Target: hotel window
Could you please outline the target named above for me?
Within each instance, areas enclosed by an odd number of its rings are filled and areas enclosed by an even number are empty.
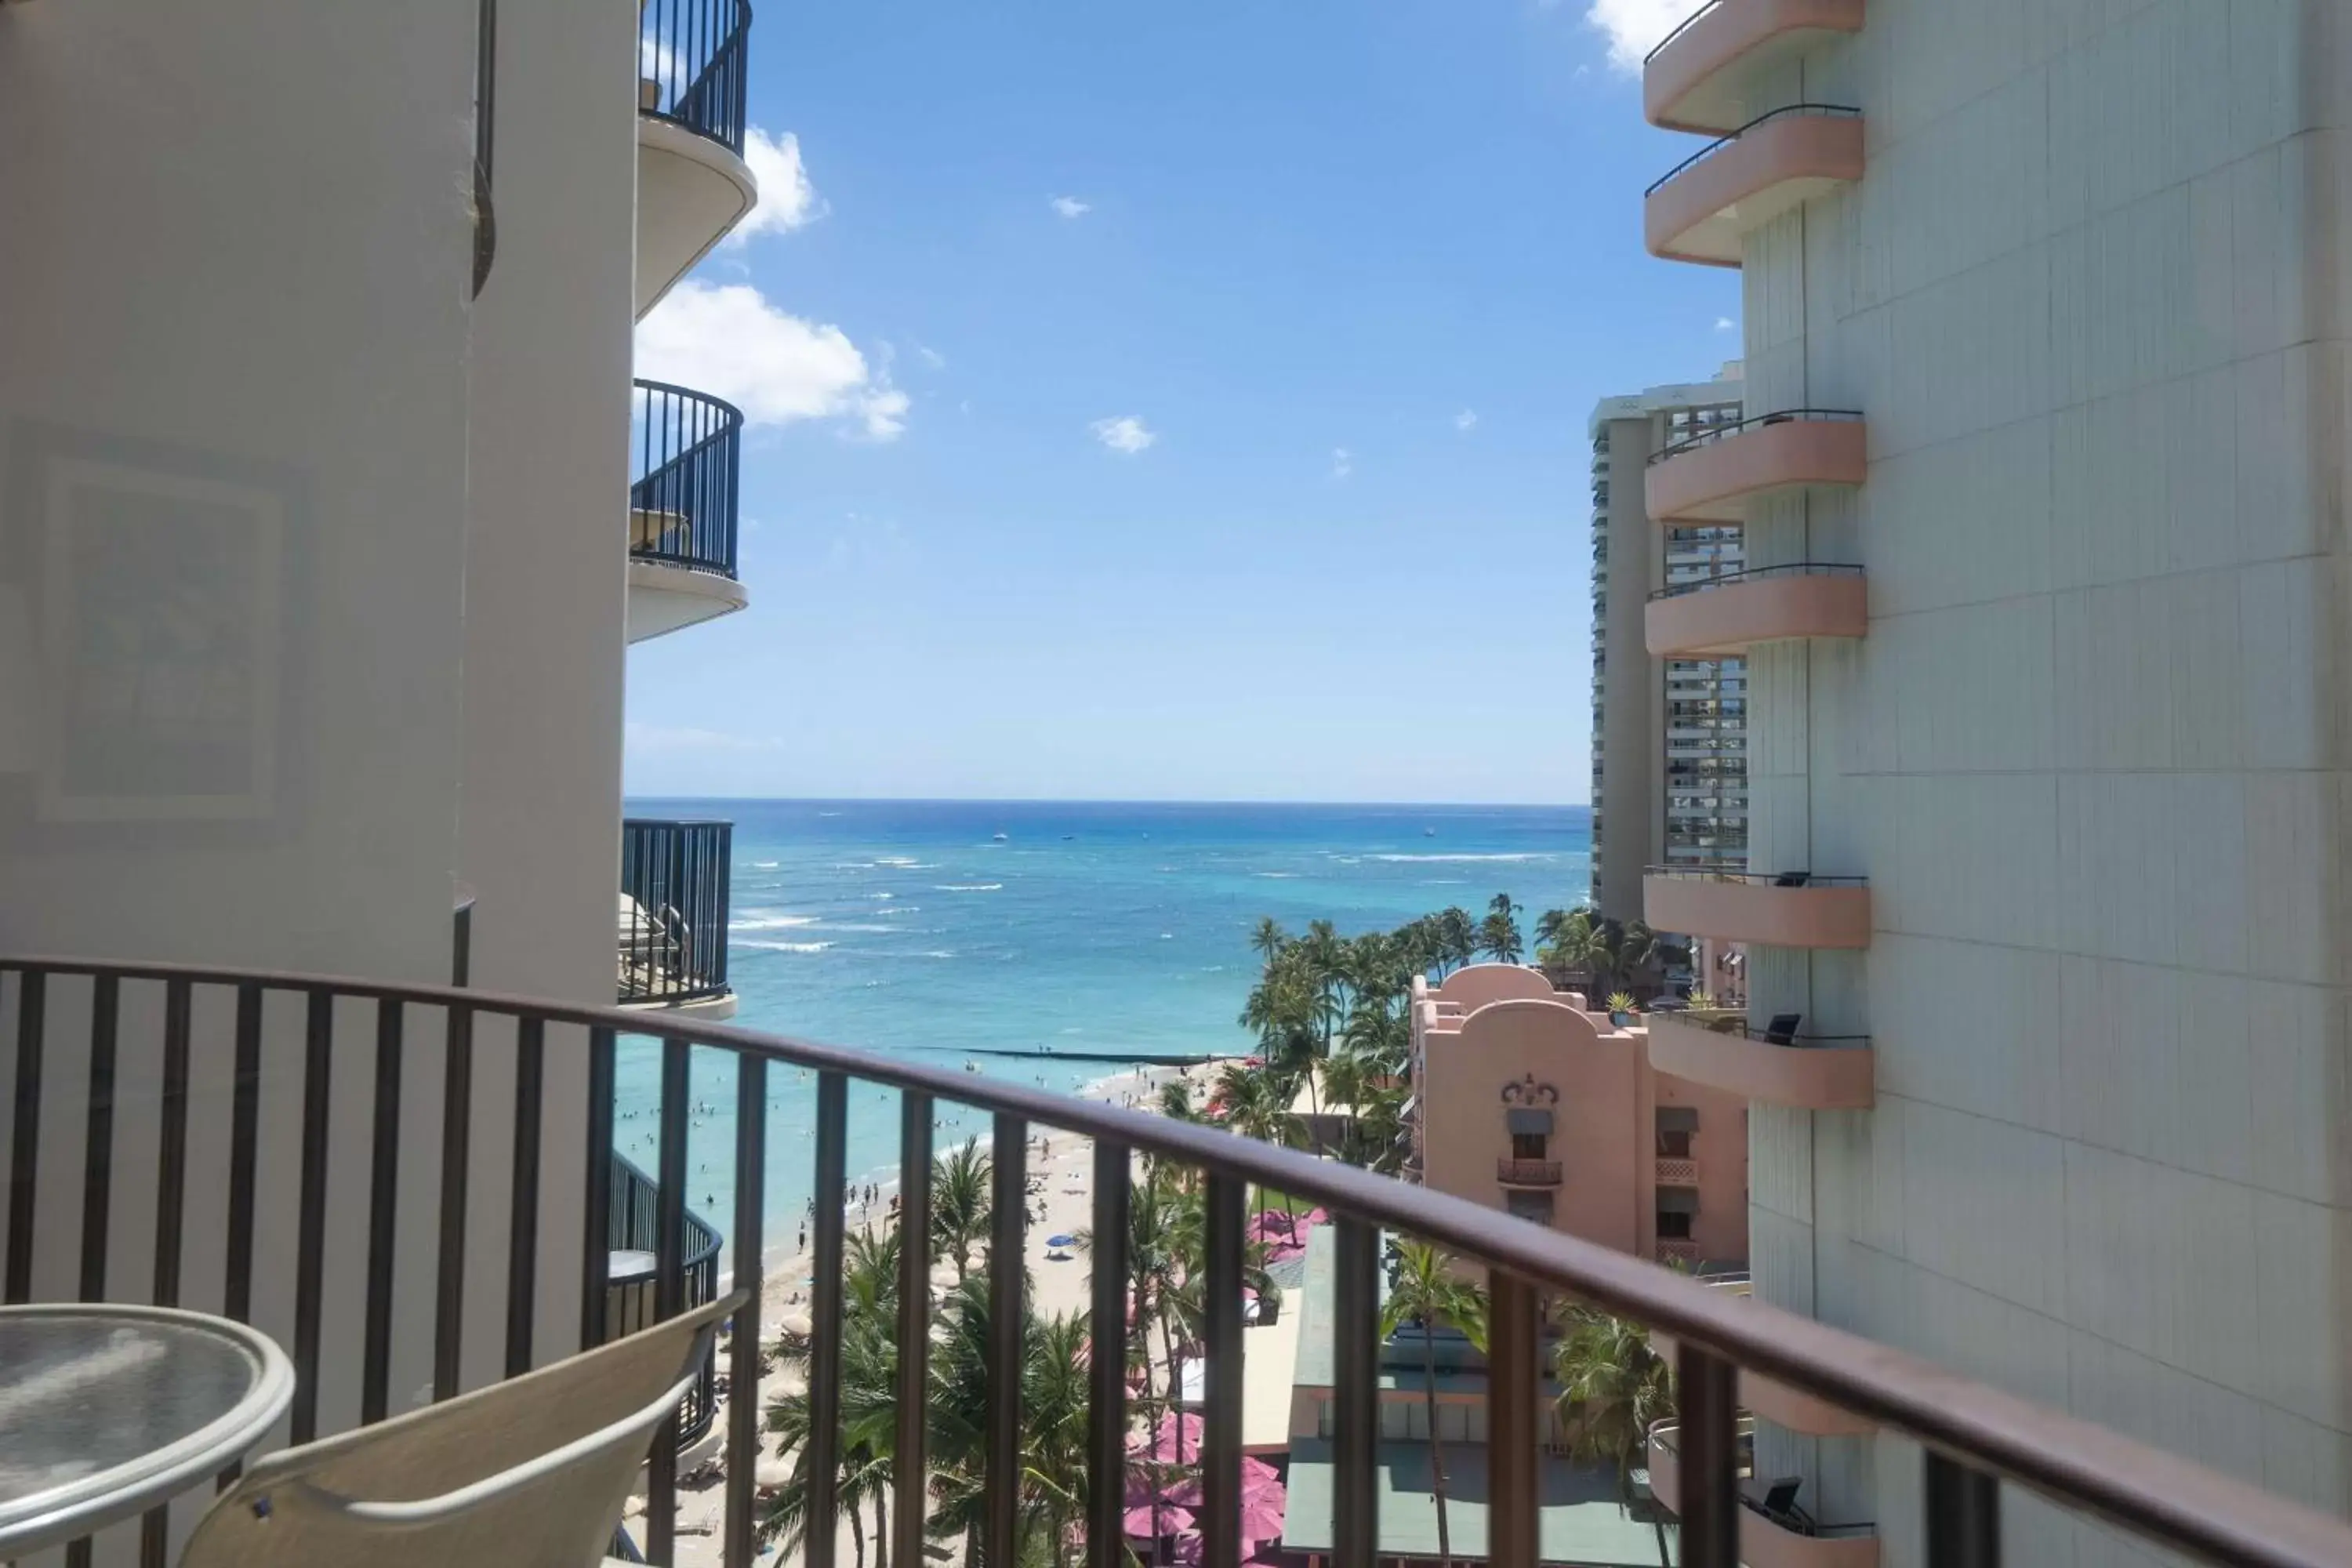
[[[1662,1106],[1655,1110],[1656,1155],[1661,1158],[1687,1159],[1693,1157],[1693,1142],[1699,1123],[1696,1108]]]
[[[1549,1190],[1528,1191],[1513,1190],[1505,1194],[1507,1212],[1517,1217],[1548,1225],[1551,1223],[1554,1213],[1554,1197]]]
[[[1548,1137],[1542,1133],[1515,1132],[1511,1136],[1511,1158],[1516,1161],[1542,1161],[1548,1158]]]
[[[1661,1186],[1656,1193],[1656,1234],[1659,1239],[1690,1239],[1695,1216],[1699,1207],[1699,1194],[1695,1188]]]

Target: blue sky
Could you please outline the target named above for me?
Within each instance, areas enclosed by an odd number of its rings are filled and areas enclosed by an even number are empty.
[[[754,24],[751,98],[763,208],[639,329],[639,369],[731,398],[751,418],[740,557],[749,610],[631,649],[626,782],[635,794],[1573,802],[1588,794],[1587,415],[1599,395],[1706,375],[1738,353],[1738,275],[1650,260],[1641,248],[1642,187],[1698,143],[1642,125],[1632,59],[1690,0],[1200,0],[1181,8],[1051,0],[777,0]]]

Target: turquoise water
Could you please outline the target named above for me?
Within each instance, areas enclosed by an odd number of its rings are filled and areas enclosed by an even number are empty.
[[[1248,937],[1262,915],[1293,929],[1327,918],[1346,933],[1389,927],[1455,902],[1478,912],[1496,891],[1509,891],[1528,913],[1580,900],[1589,887],[1589,812],[1583,807],[1369,806],[636,800],[631,816],[725,818],[734,821],[730,963],[740,1025],[808,1038],[1075,1089],[1121,1069],[1116,1064],[968,1058],[981,1048],[1167,1055],[1243,1053],[1252,1041],[1234,1021],[1257,971]],[[734,1068],[723,1053],[696,1053],[688,1201],[731,1237]],[[812,1182],[814,1084],[786,1071],[771,1087],[767,1236],[771,1247],[793,1246]],[[652,1169],[658,1047],[638,1039],[621,1047],[617,1136],[624,1153]],[[897,1162],[897,1094],[852,1086],[849,1171],[878,1179]],[[985,1131],[983,1113],[941,1105],[938,1146]]]

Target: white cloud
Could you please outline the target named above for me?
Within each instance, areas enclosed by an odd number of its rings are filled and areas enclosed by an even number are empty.
[[[944,369],[948,362],[943,354],[928,346],[919,344],[916,351],[918,355],[926,365],[933,369]]]
[[[792,232],[824,216],[828,209],[817,195],[804,167],[796,133],[787,132],[775,139],[757,125],[748,130],[743,156],[759,186],[759,202],[729,236],[726,243],[739,246],[756,235]]]
[[[1465,408],[1454,416],[1453,423],[1457,431],[1467,433],[1478,424],[1478,416],[1475,410]]]
[[[1592,0],[1585,16],[1588,23],[1607,37],[1610,63],[1613,68],[1629,75],[1640,75],[1644,56],[1696,8],[1696,0]]]
[[[1352,455],[1349,448],[1339,447],[1332,449],[1330,476],[1334,480],[1345,479],[1353,473]]]
[[[1095,437],[1108,448],[1129,457],[1137,455],[1156,443],[1159,435],[1148,428],[1139,416],[1129,415],[1098,419],[1091,423],[1090,428]]]
[[[1050,204],[1054,211],[1066,219],[1076,219],[1093,210],[1090,204],[1069,195],[1058,195],[1052,198]]]
[[[805,420],[848,420],[870,439],[889,440],[903,432],[909,399],[890,384],[887,371],[877,372],[840,328],[792,316],[769,302],[754,287],[742,284],[715,285],[690,279],[680,283],[636,329],[637,374],[704,391],[735,404],[751,425],[782,425]]]
[[[1717,318],[1715,328],[1717,331],[1733,331],[1738,330],[1738,323],[1731,318],[1725,316]]]

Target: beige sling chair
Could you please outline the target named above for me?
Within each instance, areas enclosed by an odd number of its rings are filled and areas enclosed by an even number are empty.
[[[182,1568],[590,1568],[602,1563],[656,1430],[677,1408],[697,1375],[718,1323],[745,1300],[737,1294],[562,1362],[387,1421],[278,1453],[256,1461],[201,1519],[182,1560]]]

